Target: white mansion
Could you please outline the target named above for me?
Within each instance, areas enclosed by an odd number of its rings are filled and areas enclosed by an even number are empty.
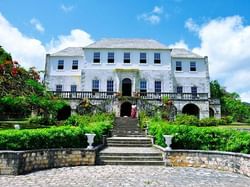
[[[212,116],[220,118],[220,103],[218,100],[210,99],[210,94],[208,62],[208,58],[197,55],[185,49],[171,49],[160,43],[154,40],[140,39],[104,39],[91,44],[86,47],[70,47],[52,54],[47,54],[46,59],[46,64],[45,81],[50,90],[64,98],[69,99],[71,107],[73,111],[83,98],[87,98],[95,104],[99,104],[103,101],[111,98],[108,109],[114,111],[119,116],[130,115],[131,104],[135,102],[140,110],[140,104],[137,103],[139,99],[160,105],[163,96],[167,96],[172,99],[174,105],[177,113],[186,113],[195,115],[201,118]],[[120,100],[118,96],[128,96]]]

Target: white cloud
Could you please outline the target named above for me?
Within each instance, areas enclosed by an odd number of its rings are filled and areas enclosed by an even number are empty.
[[[200,30],[199,25],[196,24],[192,18],[189,18],[185,23],[185,27],[190,31],[198,32]]]
[[[72,5],[65,5],[63,4],[59,7],[66,13],[71,12],[74,8],[74,6]]]
[[[226,86],[229,91],[233,91],[237,92],[241,94],[249,92],[250,84],[250,68],[249,64],[250,60],[250,55],[249,51],[250,45],[250,25],[244,25],[242,17],[236,15],[236,16],[215,19],[210,21],[202,26],[197,26],[200,29],[194,30],[198,35],[201,41],[200,47],[194,48],[193,51],[194,52],[204,56],[207,55],[209,58],[210,70],[210,74],[212,79],[218,79],[222,84]],[[243,95],[242,97],[244,101],[250,102],[250,98]]]
[[[44,27],[42,25],[39,20],[35,19],[37,18],[32,18],[30,21],[31,25],[33,25],[37,31],[42,33],[43,32],[45,31]]]
[[[9,52],[10,52],[14,60],[16,60],[20,63],[25,67],[30,67],[35,66],[40,69],[44,69],[44,65],[43,65],[45,60],[44,58],[46,50],[40,41],[36,39],[28,37],[24,35],[16,28],[9,23],[1,13],[0,14],[0,39],[1,43],[0,45]]]
[[[250,100],[250,91],[246,91],[248,92],[244,92],[240,94],[241,100],[244,101],[249,102]]]
[[[70,46],[71,47],[83,47],[90,44],[94,42],[94,41],[88,33],[82,30],[78,29],[73,29],[75,30],[71,30],[70,35],[62,35],[57,37],[59,38],[55,39],[52,39],[48,45],[46,46],[49,52],[52,53]]]
[[[85,46],[93,42],[89,34],[79,29],[71,30],[70,35],[64,35],[58,36],[57,40],[52,40],[47,44],[43,45],[42,42],[37,39],[26,36],[22,33],[17,28],[10,24],[6,18],[0,13],[0,45],[11,54],[13,59],[19,62],[23,67],[27,68],[35,66],[39,70],[43,70],[45,66],[45,54],[49,52],[54,52],[70,46]]]
[[[153,9],[152,13],[158,14],[162,14],[163,12],[163,7],[155,6]]]
[[[170,48],[183,48],[188,50],[189,49],[187,44],[186,44],[184,40],[181,40],[177,42],[168,46]]]
[[[149,23],[153,25],[155,25],[159,23],[160,23],[161,19],[161,15],[162,15],[164,11],[163,12],[163,7],[155,6],[151,12],[140,14],[142,15],[137,16],[138,21],[139,20],[142,20]]]

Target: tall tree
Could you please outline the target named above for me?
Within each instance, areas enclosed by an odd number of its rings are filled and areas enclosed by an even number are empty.
[[[0,114],[9,113],[22,113],[24,116],[32,110],[37,110],[43,113],[43,115],[48,116],[51,114],[55,115],[57,110],[64,106],[64,102],[47,92],[45,86],[40,83],[39,80],[40,79],[39,74],[34,67],[30,67],[28,71],[21,67],[19,63],[11,60],[11,55],[9,54],[1,47],[0,50],[0,103]]]

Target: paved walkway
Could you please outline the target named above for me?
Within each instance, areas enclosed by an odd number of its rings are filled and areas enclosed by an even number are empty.
[[[28,186],[68,186],[109,187],[122,187],[129,186],[127,187],[137,186],[135,187],[152,186],[158,187],[165,186],[173,186],[177,187],[182,186],[199,186],[206,187],[204,186],[246,187],[250,187],[250,178],[237,174],[207,169],[185,168],[175,168],[160,166],[85,166],[79,167],[67,167],[63,168],[40,171],[25,175],[19,176],[0,176],[0,187],[15,186],[25,187]]]

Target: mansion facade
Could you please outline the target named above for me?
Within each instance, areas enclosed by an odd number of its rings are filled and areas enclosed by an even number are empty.
[[[155,105],[160,105],[163,97],[166,96],[172,100],[177,113],[184,113],[196,115],[197,117],[202,118],[213,116],[220,118],[220,102],[215,99],[210,99],[210,82],[208,64],[208,58],[193,53],[185,49],[170,48],[154,40],[140,39],[104,39],[84,47],[70,47],[52,54],[47,54],[46,58],[45,79],[48,89],[64,98],[69,100],[72,110],[75,110],[80,101],[87,97],[92,103],[97,105],[106,100],[110,99],[112,100],[107,107],[107,110],[115,112],[117,116],[130,115],[130,109],[132,104],[137,104],[138,110],[143,109],[140,100],[145,100]],[[118,99],[124,96],[125,99]]]

